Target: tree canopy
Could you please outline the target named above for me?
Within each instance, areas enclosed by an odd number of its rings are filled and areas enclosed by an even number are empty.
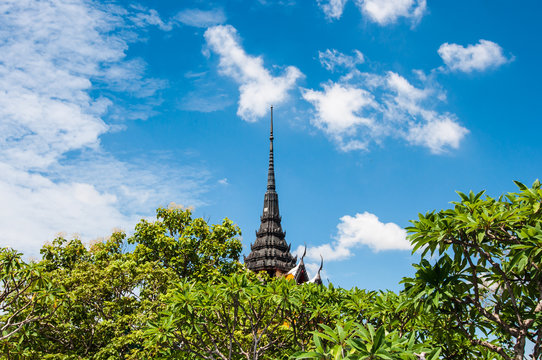
[[[538,179],[530,188],[518,182],[519,191],[501,196],[497,199],[484,195],[484,192],[464,194],[459,192],[460,201],[453,202],[454,208],[420,215],[408,230],[415,250],[420,250],[424,259],[415,266],[417,270],[414,278],[404,280],[408,294],[415,300],[438,315],[439,323],[431,330],[443,337],[450,333],[455,333],[466,339],[472,344],[480,345],[507,359],[519,360],[524,359],[527,339],[534,344],[531,358],[540,359],[542,348],[542,190]]]
[[[518,190],[495,199],[480,192],[460,193],[452,208],[423,214],[407,229],[416,254],[421,256],[413,277],[403,279],[404,289],[399,292],[350,289],[312,284],[296,285],[295,281],[250,272],[238,261],[241,252],[240,229],[228,219],[212,226],[200,218],[193,218],[190,209],[158,209],[155,221],[141,220],[130,237],[119,231],[104,240],[85,245],[81,240],[59,237],[42,247],[42,260],[26,263],[20,254],[10,249],[0,249],[0,352],[5,359],[76,359],[80,360],[125,359],[375,359],[434,360],[438,359],[537,360],[541,358],[542,326],[542,188],[537,180],[530,188],[517,182]]]

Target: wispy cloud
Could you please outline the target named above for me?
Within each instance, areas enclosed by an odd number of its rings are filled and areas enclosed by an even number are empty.
[[[336,261],[348,258],[352,256],[355,249],[364,246],[368,246],[372,251],[376,252],[394,250],[411,250],[412,246],[406,238],[406,231],[394,223],[382,223],[377,216],[368,212],[361,213],[363,214],[358,213],[354,216],[346,215],[340,218],[340,222],[337,226],[337,234],[333,242],[307,248],[307,258],[314,260],[319,260],[321,255],[325,261]],[[303,251],[303,247],[298,247],[297,252]]]
[[[342,15],[345,5],[348,0],[317,0],[317,2],[328,19],[339,19]]]
[[[328,49],[323,52],[319,51],[319,59],[322,66],[328,70],[333,71],[337,68],[344,68],[351,69],[364,62],[364,57],[362,53],[358,50],[354,50],[354,55],[352,56],[344,54],[335,49]]]
[[[508,62],[513,61],[513,57],[507,57],[503,54],[503,50],[497,43],[490,41],[481,39],[476,45],[469,45],[465,47],[461,45],[445,43],[440,46],[438,53],[443,60],[449,70],[470,73],[476,71],[483,71],[492,68],[496,68]]]
[[[0,246],[10,245],[35,255],[41,244],[60,231],[77,232],[87,238],[107,234],[112,227],[129,225],[158,201],[176,200],[157,197],[152,187],[159,188],[163,181],[159,175],[168,173],[167,167],[149,170],[146,164],[130,164],[119,161],[101,149],[100,136],[122,124],[107,121],[114,115],[132,118],[138,114],[120,111],[115,103],[100,90],[106,89],[109,95],[128,93],[142,98],[151,97],[164,86],[163,82],[145,76],[145,62],[126,58],[126,52],[130,42],[137,39],[138,35],[134,33],[134,13],[141,13],[141,9],[132,10],[88,1],[68,0],[29,1],[7,0],[0,3],[0,138],[0,196],[3,200],[0,206]],[[156,13],[149,10],[148,17],[135,16],[140,22],[135,25],[141,27],[144,22],[161,26]],[[194,176],[192,184],[201,184],[207,180],[203,171]],[[180,198],[182,193],[194,191],[193,185],[174,193]]]
[[[425,14],[427,10],[426,0],[354,0],[361,13],[365,16],[365,18],[382,26],[389,25],[395,23],[401,18],[408,19],[415,26]],[[328,19],[333,20],[341,17],[348,0],[317,0],[318,4]]]
[[[220,73],[235,80],[239,85],[240,98],[237,114],[246,121],[255,121],[266,114],[270,105],[278,105],[287,99],[289,91],[294,88],[297,80],[304,75],[295,66],[287,66],[282,75],[274,76],[264,66],[262,58],[248,55],[240,44],[236,29],[229,25],[210,27],[204,34],[207,44],[212,51],[219,55],[219,69]]]
[[[174,19],[185,25],[196,27],[205,28],[216,25],[226,23],[226,16],[221,9],[204,10],[198,9],[185,9],[177,14]]]
[[[155,26],[164,31],[171,31],[174,26],[174,22],[170,21],[163,21],[157,11],[153,9],[149,9],[140,5],[131,5],[132,13],[129,14],[129,18],[136,26],[143,27],[150,25]]]

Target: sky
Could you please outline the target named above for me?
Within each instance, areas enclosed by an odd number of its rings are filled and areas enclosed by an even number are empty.
[[[173,204],[193,207],[194,215],[219,224],[225,216],[241,227],[245,256],[259,224],[266,187],[270,106],[274,105],[275,167],[283,230],[297,255],[306,243],[308,271],[313,274],[324,256],[324,280],[343,287],[398,290],[403,276],[411,276],[419,255],[412,254],[405,227],[421,213],[448,208],[458,197],[455,191],[486,190],[491,197],[515,190],[514,179],[529,184],[540,177],[542,148],[540,103],[542,50],[540,46],[542,3],[535,1],[320,0],[184,1],[2,0],[0,8],[0,246],[11,246],[31,257],[38,257],[41,246],[59,234],[88,241],[107,236],[118,227],[130,233],[141,218],[153,219],[157,207]]]

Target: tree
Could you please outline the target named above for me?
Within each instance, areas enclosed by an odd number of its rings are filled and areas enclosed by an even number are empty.
[[[147,330],[146,344],[149,351],[148,356],[153,358],[176,359],[220,359],[224,360],[239,359],[255,360],[260,359],[287,359],[294,351],[308,347],[310,340],[310,331],[315,330],[320,322],[327,324],[335,323],[342,314],[339,308],[346,291],[331,287],[327,288],[314,284],[297,285],[293,280],[270,278],[263,274],[256,275],[246,270],[237,274],[219,278],[213,283],[182,282],[166,296],[166,308],[157,322],[151,324]]]
[[[386,360],[393,359],[416,360],[420,359],[427,360],[437,360],[441,349],[430,349],[422,343],[416,343],[416,333],[407,334],[402,338],[397,331],[387,332],[383,325],[376,329],[370,324],[364,325],[352,322],[348,322],[342,325],[338,323],[335,328],[320,324],[321,331],[314,331],[314,349],[310,351],[303,351],[294,355],[294,359],[331,359],[370,360]]]
[[[144,334],[143,330],[147,323],[155,321],[157,316],[164,308],[162,296],[184,279],[205,280],[219,274],[234,271],[239,267],[238,256],[242,244],[236,236],[240,230],[226,218],[221,225],[208,225],[203,219],[193,218],[189,209],[157,209],[157,222],[143,220],[137,225],[135,235],[127,240],[124,232],[115,232],[108,238],[86,246],[78,239],[67,240],[61,237],[44,246],[41,251],[43,259],[36,264],[54,287],[66,289],[53,317],[37,318],[33,322],[24,324],[19,332],[6,342],[0,342],[8,358],[95,359],[142,359]],[[21,307],[11,307],[5,316],[13,316]],[[135,249],[126,243],[136,244]]]
[[[26,264],[21,258],[22,254],[16,252],[15,250],[7,248],[0,248],[0,345],[20,331],[28,324],[42,320],[52,315],[59,304],[56,296],[61,291],[58,289],[54,289],[46,277],[44,277],[43,269],[35,263]]]
[[[497,199],[487,196],[483,198],[484,192],[464,194],[458,193],[462,201],[454,202],[454,208],[420,215],[408,229],[415,251],[421,250],[423,259],[416,267],[415,277],[404,279],[406,288],[413,301],[438,315],[440,329],[435,326],[432,330],[442,339],[451,334],[458,335],[472,344],[481,346],[508,360],[524,360],[527,339],[533,343],[532,359],[540,359],[542,348],[542,189],[538,180],[530,188],[516,181],[519,192],[506,194]]]
[[[192,219],[191,209],[171,208],[158,208],[157,213],[157,221],[153,222],[142,220],[136,227],[134,236],[128,239],[129,244],[137,244],[134,255],[138,262],[156,261],[166,268],[172,269],[179,277],[203,280],[216,274],[226,275],[235,271],[242,266],[238,261],[242,248],[242,242],[235,236],[240,235],[240,229],[229,219],[224,219],[222,224],[209,226],[205,220],[201,218]]]

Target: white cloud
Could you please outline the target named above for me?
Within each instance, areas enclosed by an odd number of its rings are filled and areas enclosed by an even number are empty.
[[[144,77],[145,65],[141,60],[125,59],[129,43],[137,38],[132,25],[157,22],[157,14],[150,12],[150,18],[139,17],[140,23],[134,20],[134,13],[118,7],[80,0],[7,0],[0,3],[0,174],[0,198],[4,199],[0,205],[0,246],[12,246],[31,255],[36,255],[40,246],[60,231],[77,232],[87,239],[107,234],[115,226],[129,227],[143,213],[174,197],[187,197],[181,201],[192,200],[192,196],[182,196],[184,191],[190,192],[198,184],[205,182],[205,175],[188,178],[187,187],[177,192],[166,191],[167,196],[161,195],[163,180],[161,176],[172,172],[179,176],[184,175],[176,171],[147,164],[128,164],[115,159],[100,148],[100,136],[120,125],[106,122],[110,114],[122,113],[125,118],[136,116],[134,112],[120,110],[111,99],[99,95],[104,88],[110,96],[121,91],[142,97],[152,96],[164,83]]]
[[[371,141],[378,142],[387,137],[401,138],[412,144],[428,147],[431,152],[436,154],[445,152],[449,148],[457,149],[468,130],[458,124],[454,114],[436,112],[435,103],[445,100],[445,95],[430,78],[419,72],[415,73],[424,86],[420,88],[413,85],[405,78],[394,72],[389,72],[384,75],[365,73],[354,70],[336,82],[322,84],[323,91],[308,90],[304,89],[302,93],[304,99],[310,102],[315,108],[313,123],[316,127],[322,130],[344,151],[367,149]]]
[[[324,52],[319,51],[319,60],[323,67],[330,71],[334,71],[336,67],[340,67],[350,69],[354,68],[355,66],[364,62],[364,57],[362,53],[358,50],[354,50],[354,56],[346,55],[340,52],[335,49],[328,49]]]
[[[406,231],[394,223],[382,223],[377,216],[368,212],[361,214],[358,213],[354,216],[346,215],[340,218],[340,222],[337,226],[337,234],[333,243],[324,244],[314,247],[307,248],[307,258],[315,260],[319,260],[322,255],[325,261],[335,261],[350,258],[353,254],[353,250],[362,246],[367,246],[375,252],[391,250],[411,250],[412,246],[406,238]],[[298,247],[297,252],[302,251],[302,247]]]
[[[344,136],[353,135],[359,127],[371,128],[373,124],[373,120],[369,117],[364,116],[363,111],[367,108],[374,107],[374,103],[372,95],[365,90],[335,83],[333,84],[323,84],[324,90],[319,91],[304,89],[302,93],[303,98],[311,103],[316,108],[315,116],[312,122],[317,127],[321,129],[336,140],[344,150],[350,150],[363,148],[367,145],[358,141],[344,141]]]
[[[441,153],[445,147],[450,147],[456,149],[458,148],[462,139],[469,131],[453,120],[444,116],[443,117],[427,123],[414,126],[410,128],[407,137],[412,143],[428,147],[433,153]]]
[[[370,20],[379,24],[380,25],[386,25],[394,23],[400,18],[403,17],[412,20],[413,24],[417,24],[426,12],[426,0],[356,0],[356,3],[364,15],[366,15]]]
[[[339,19],[343,13],[344,7],[347,1],[348,0],[317,0],[318,5],[319,5],[328,19]]]
[[[270,105],[278,105],[287,99],[288,91],[294,88],[296,82],[303,74],[295,67],[289,65],[281,76],[272,76],[268,70],[264,67],[262,58],[248,55],[239,43],[237,32],[231,25],[224,26],[220,25],[209,28],[204,35],[208,45],[212,51],[220,56],[219,66],[221,74],[231,77],[239,84],[240,97],[237,114],[246,121],[255,121],[266,114]]]
[[[156,26],[160,29],[164,31],[171,31],[173,28],[173,24],[171,21],[165,22],[163,21],[157,11],[153,9],[148,9],[140,5],[131,5],[131,7],[135,12],[129,16],[130,20],[137,26],[142,27],[149,25]]]
[[[433,98],[440,99],[446,98],[444,94],[439,94],[437,89],[429,87],[423,89],[419,89],[413,86],[403,77],[390,71],[387,76],[387,85],[391,93],[385,101],[386,107],[384,116],[390,120],[394,121],[402,119],[405,125],[405,129],[400,132],[400,135],[413,144],[425,146],[429,148],[432,153],[437,154],[442,153],[448,148],[458,149],[462,139],[467,135],[469,131],[457,123],[454,115],[447,113],[442,114],[427,107],[427,101]]]
[[[226,17],[224,13],[221,9],[204,10],[196,9],[185,9],[177,14],[175,18],[178,21],[186,25],[196,27],[205,28],[216,25],[224,23],[226,21]]]
[[[483,71],[490,68],[495,68],[513,60],[503,55],[503,49],[497,44],[491,41],[481,39],[478,44],[463,47],[462,45],[445,43],[440,46],[438,53],[448,68],[454,71],[460,71],[468,73],[475,71]]]
[[[414,26],[418,23],[425,14],[427,10],[427,5],[426,0],[354,0],[361,13],[369,20],[377,23],[382,26],[392,24],[398,21],[399,18],[405,18],[410,20]],[[317,0],[318,4],[328,19],[332,20],[339,19],[342,15],[346,4],[348,0]]]

